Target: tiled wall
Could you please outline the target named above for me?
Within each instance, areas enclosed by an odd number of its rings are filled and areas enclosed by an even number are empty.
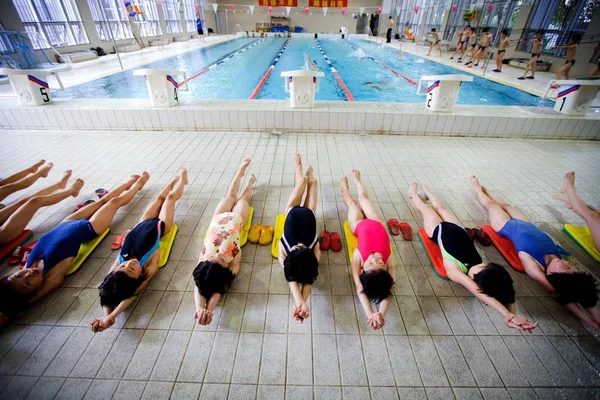
[[[515,107],[458,106],[453,114],[427,112],[422,105],[408,104],[319,102],[313,110],[290,109],[287,101],[273,101],[221,100],[209,102],[200,102],[168,108],[150,108],[147,100],[79,100],[74,104],[70,101],[56,102],[51,105],[36,107],[16,107],[0,102],[0,127],[7,129],[40,129],[45,127],[53,129],[112,130],[201,130],[205,131],[300,132],[403,134],[502,137],[521,137],[600,140],[600,117],[590,116],[583,118],[569,117],[554,113],[551,109]]]

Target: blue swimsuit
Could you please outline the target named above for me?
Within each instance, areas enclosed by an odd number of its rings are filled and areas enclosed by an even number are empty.
[[[32,250],[28,258],[26,268],[29,268],[34,261],[40,259],[44,261],[43,272],[44,275],[59,263],[68,258],[77,256],[81,244],[97,237],[98,235],[94,230],[89,220],[85,219],[63,222],[42,236]]]
[[[160,240],[165,228],[164,222],[157,218],[144,221],[138,224],[127,234],[124,242],[119,254],[119,264],[131,259],[137,259],[143,268],[146,263],[154,253],[160,246]]]
[[[516,219],[510,219],[498,233],[502,236],[512,241],[518,253],[522,251],[533,257],[544,269],[548,268],[544,257],[547,255],[554,255],[560,258],[562,253],[560,247],[555,244],[548,234],[542,231],[532,223]]]

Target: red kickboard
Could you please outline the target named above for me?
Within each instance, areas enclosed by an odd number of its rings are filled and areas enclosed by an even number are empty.
[[[438,245],[429,238],[424,229],[419,229],[418,233],[424,248],[433,267],[434,271],[439,277],[447,280],[449,279],[446,272],[444,267],[442,254],[440,249]]]
[[[15,248],[20,245],[29,240],[32,235],[32,230],[24,230],[17,238],[10,242],[0,246],[0,261],[11,255]]]
[[[520,272],[524,273],[525,269],[522,264],[519,258],[516,250],[513,243],[509,239],[505,238],[497,233],[493,229],[490,225],[486,225],[481,228],[490,238],[493,244],[506,260],[512,268]]]

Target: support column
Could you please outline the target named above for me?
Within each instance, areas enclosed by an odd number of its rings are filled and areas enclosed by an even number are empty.
[[[76,5],[79,11],[80,16],[89,41],[90,43],[90,47],[97,47],[103,45],[99,35],[94,22],[89,4],[87,0],[76,0]],[[95,0],[92,1],[98,2],[100,7],[102,7],[102,2]],[[111,29],[110,25],[106,28]]]

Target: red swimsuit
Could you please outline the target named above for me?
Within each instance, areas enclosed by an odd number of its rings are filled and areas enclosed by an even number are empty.
[[[391,253],[390,244],[390,239],[384,226],[378,221],[370,219],[364,219],[357,224],[354,234],[358,237],[358,244],[357,248],[364,263],[371,253],[381,253],[384,264],[387,264],[387,261]]]

